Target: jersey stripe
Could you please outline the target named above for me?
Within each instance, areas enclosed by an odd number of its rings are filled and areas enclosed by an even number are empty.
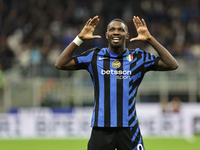
[[[117,94],[117,90],[116,86],[117,88],[116,76],[114,77],[110,76],[110,91],[112,91],[112,94],[110,94],[110,99],[111,107],[110,105],[111,117],[111,127],[116,127],[117,125],[117,100],[116,102],[117,98],[117,96],[116,92]],[[115,70],[117,69],[112,67],[112,62],[114,61],[110,61],[110,67],[113,68],[114,71],[117,71]]]
[[[95,90],[94,88],[95,92],[95,100],[94,115],[95,115],[94,120],[94,126],[98,126],[98,120],[99,104],[99,83],[98,74],[97,67],[96,65],[92,65],[93,74],[94,80],[94,82],[95,86],[94,84]],[[93,57],[92,61],[96,62],[97,64],[97,61],[98,51],[95,51]]]
[[[129,83],[129,95],[130,95],[134,94],[133,95],[131,98],[130,96],[129,103],[129,117],[131,117],[129,121],[129,126],[131,126],[131,125],[135,120],[136,122],[136,117],[135,102],[135,98],[133,97],[135,97],[137,93],[138,87],[142,79],[142,75],[141,71],[143,67],[143,59],[140,58],[142,58],[142,54],[140,53],[137,55],[133,55],[137,58],[132,58],[135,60],[130,66],[130,70],[134,70],[131,73],[131,77],[130,77],[131,79]],[[134,115],[132,114],[134,111]]]
[[[105,74],[104,77],[104,91],[105,95],[104,102],[104,121],[105,119],[104,124],[105,122],[104,126],[110,127],[110,74]],[[109,59],[104,59],[103,62],[104,62],[103,65],[104,70],[110,70],[110,59],[109,54],[107,51],[106,54],[105,53],[104,58],[108,58]]]
[[[123,90],[122,92],[123,86],[123,79],[119,80],[117,80],[117,126],[123,126],[123,121],[122,123],[123,119],[123,115],[119,115],[122,114],[123,114],[123,100],[122,102],[123,98]],[[119,59],[119,60],[121,64],[121,65],[118,69],[117,67],[117,71],[122,70],[123,70],[123,58]]]

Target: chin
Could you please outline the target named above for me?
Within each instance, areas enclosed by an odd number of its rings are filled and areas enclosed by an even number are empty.
[[[109,45],[113,48],[118,48],[122,47],[122,44],[111,44]]]

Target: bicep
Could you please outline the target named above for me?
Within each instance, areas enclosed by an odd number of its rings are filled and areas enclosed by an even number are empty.
[[[76,66],[75,61],[74,59],[71,59],[70,62],[60,68],[58,68],[56,69],[63,70],[76,70]]]

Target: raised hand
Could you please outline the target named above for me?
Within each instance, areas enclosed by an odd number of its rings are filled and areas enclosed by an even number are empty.
[[[101,36],[97,35],[93,35],[93,33],[100,19],[99,20],[98,16],[95,16],[95,17],[91,19],[91,18],[89,19],[82,30],[78,36],[80,39],[85,40],[90,39],[101,38]]]
[[[148,30],[145,22],[143,18],[142,20],[137,16],[138,17],[134,16],[133,18],[133,22],[137,31],[138,35],[137,37],[129,39],[131,40],[129,41],[135,41],[137,40],[146,41],[150,40],[152,36],[151,35]]]

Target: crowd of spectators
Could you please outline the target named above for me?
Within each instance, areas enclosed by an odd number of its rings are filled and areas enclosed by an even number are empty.
[[[176,57],[181,57],[188,60],[194,59],[200,57],[200,1],[196,0],[144,0],[138,0],[134,1],[128,0],[89,0],[85,1],[79,0],[0,0],[0,69],[5,71],[18,64],[22,69],[23,74],[26,76],[33,76],[39,74],[44,77],[53,76],[58,76],[57,71],[54,66],[56,60],[64,48],[74,39],[88,19],[96,15],[100,16],[100,21],[95,31],[95,34],[102,35],[101,39],[86,41],[76,53],[76,55],[92,47],[107,47],[107,42],[105,38],[106,27],[109,21],[115,18],[121,18],[126,22],[129,28],[130,37],[134,37],[137,36],[135,28],[132,21],[132,16],[137,15],[145,19],[148,27],[152,35],[160,42]],[[149,45],[142,42],[127,42],[128,48],[134,48],[139,47],[147,50],[151,49]]]

